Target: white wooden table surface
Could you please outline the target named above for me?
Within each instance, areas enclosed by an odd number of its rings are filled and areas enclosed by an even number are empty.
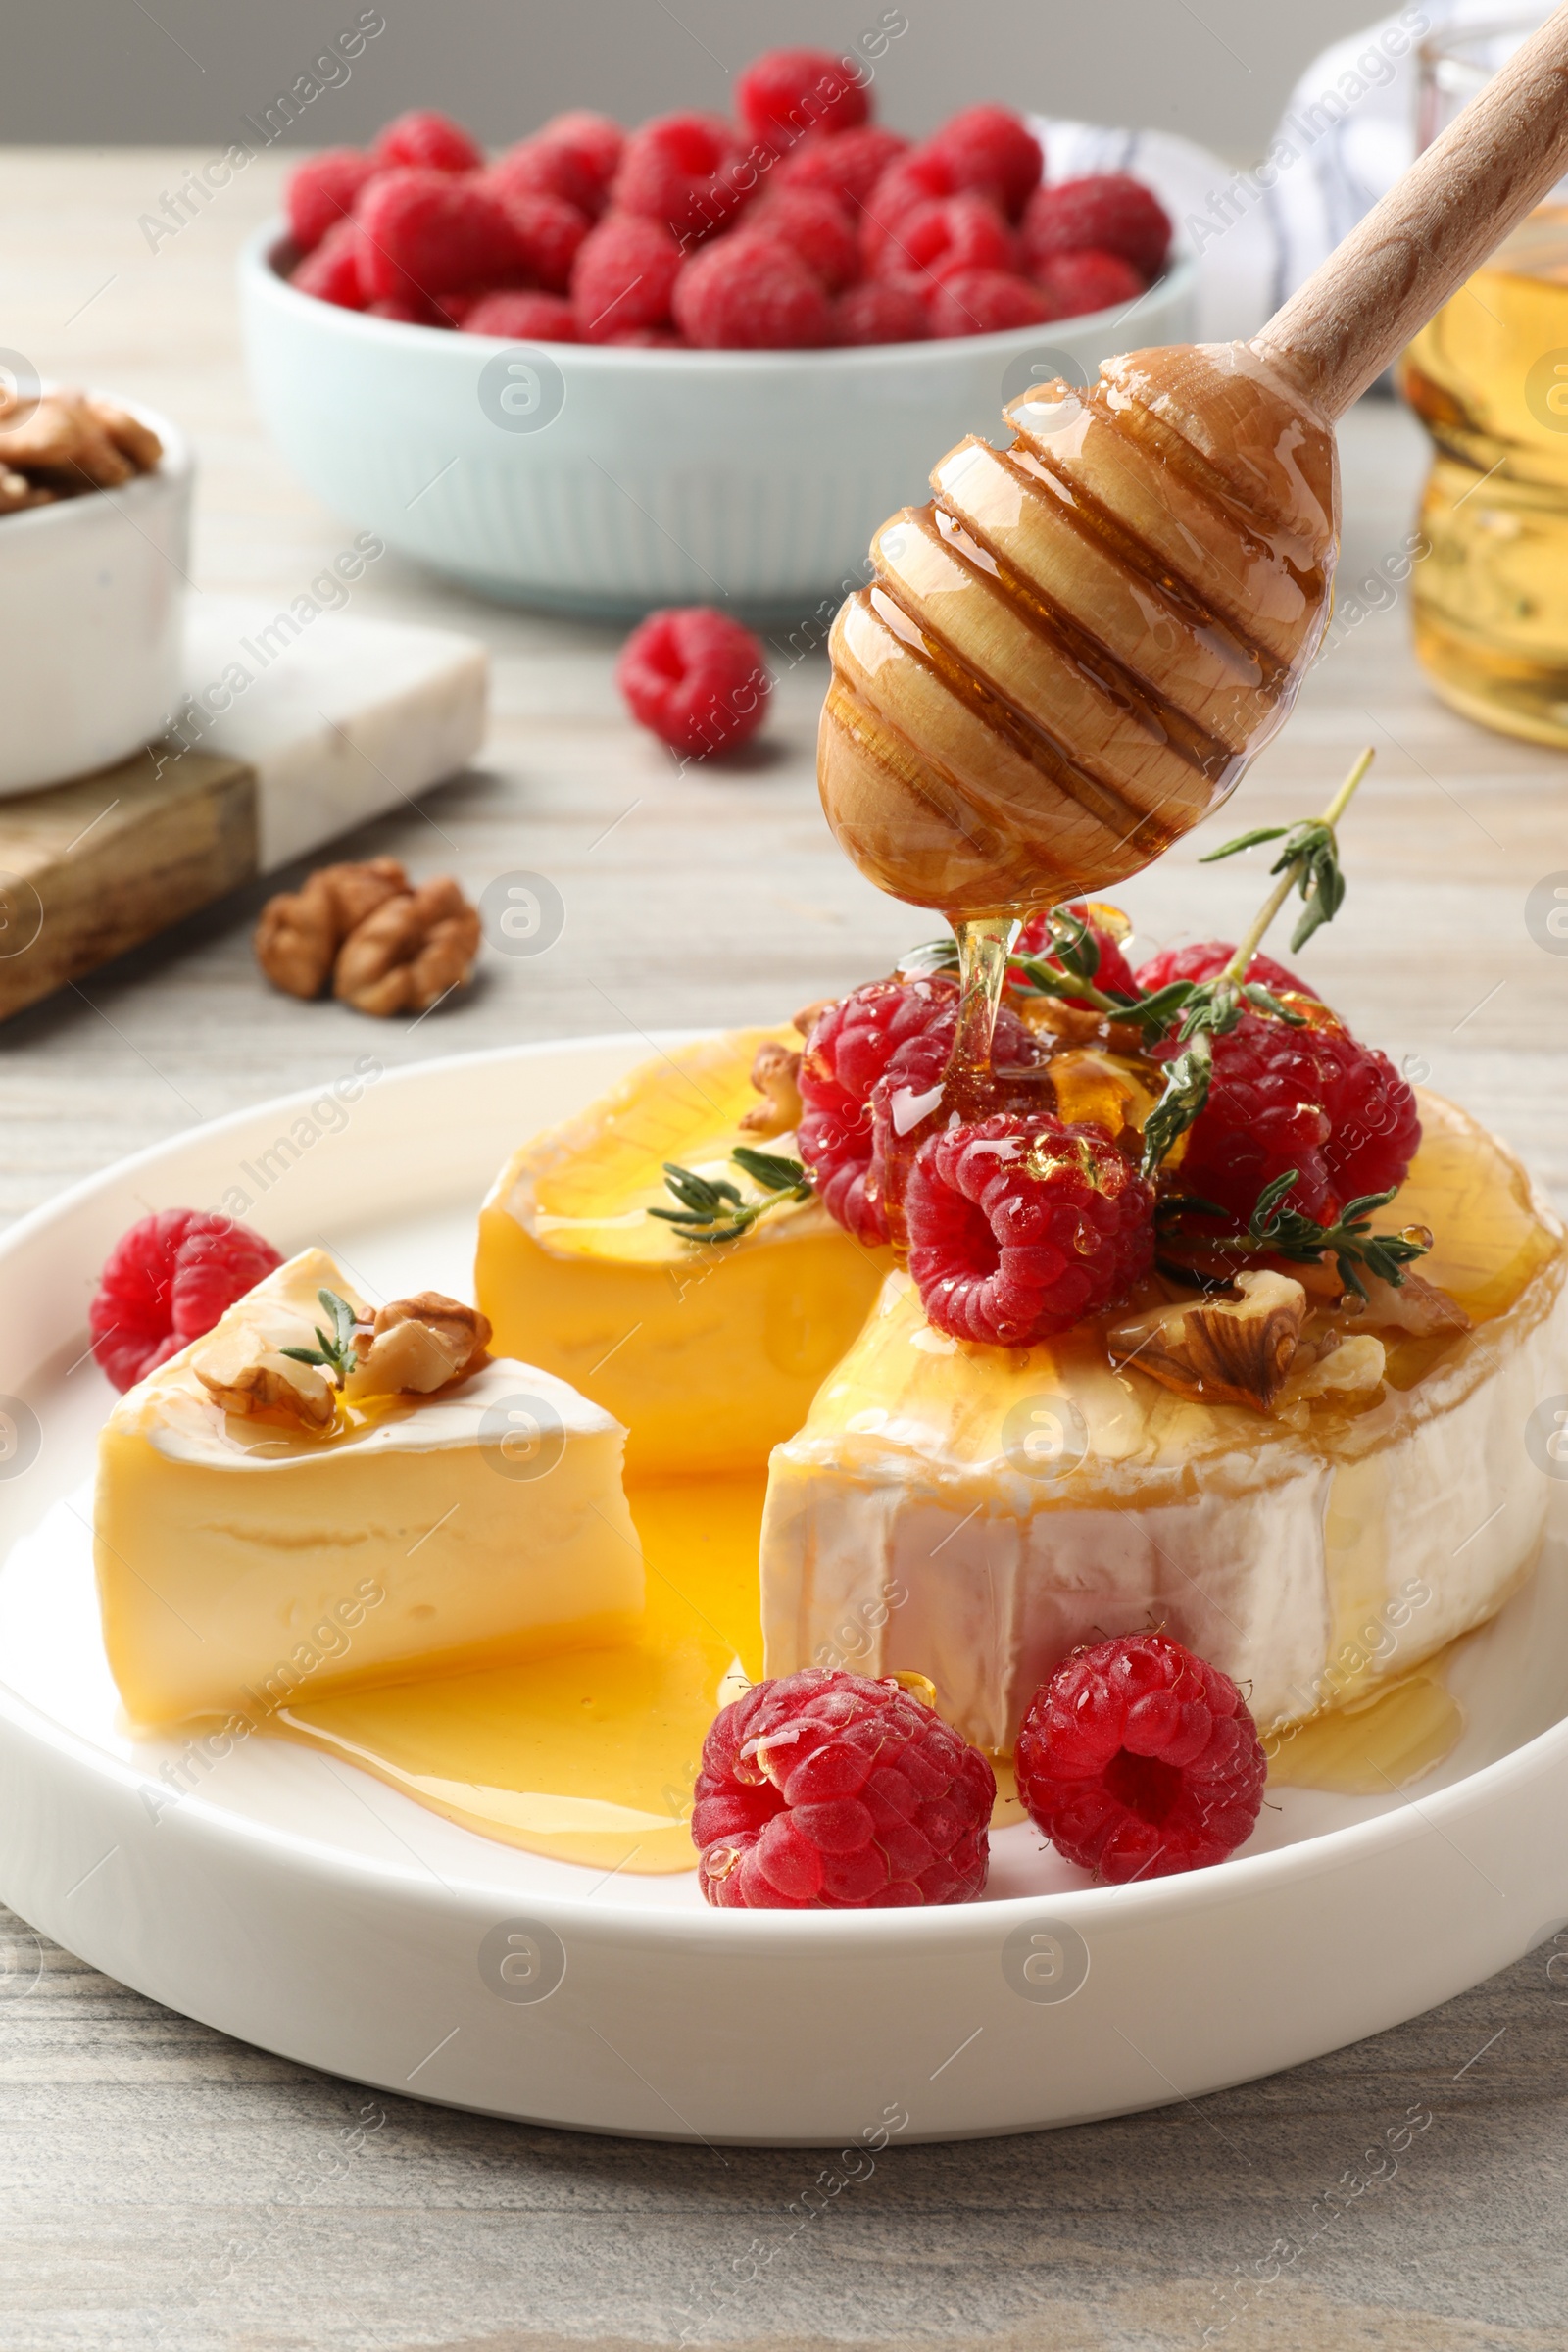
[[[815,2173],[810,2156],[590,2140],[392,2101],[357,2156],[335,2156],[362,2092],[229,2041],[117,1985],[0,1915],[0,2345],[8,2352],[321,2352],[662,2345],[710,2311],[696,2340],[778,2352],[822,2341],[1153,2352],[1219,2341],[1231,2352],[1561,2352],[1568,2335],[1568,1985],[1550,1983],[1545,1950],[1421,2021],[1286,2077],[1140,2119],[1033,2138],[897,2151],[748,2288],[748,2256]],[[523,865],[553,878],[568,909],[557,949],[530,962],[490,961],[472,995],[411,1030],[270,994],[250,960],[258,887],[0,1029],[0,1214],[17,1214],[126,1151],[270,1094],[333,1077],[369,1047],[391,1064],[516,1038],[772,1018],[877,970],[931,926],[864,886],[833,848],[816,808],[811,751],[825,669],[809,660],[785,670],[764,743],[740,767],[684,776],[623,717],[610,675],[618,631],[487,607],[387,556],[365,581],[354,610],[435,620],[482,635],[495,651],[495,731],[483,765],[343,846],[457,873],[474,898],[493,874]],[[1213,829],[1122,894],[1149,942],[1233,930],[1256,899],[1257,867],[1197,870],[1197,853],[1231,829],[1316,810],[1364,741],[1380,756],[1346,832],[1351,897],[1309,965],[1356,1026],[1497,1126],[1560,1192],[1568,1191],[1562,1049],[1568,967],[1526,931],[1529,888],[1568,863],[1568,770],[1560,758],[1469,728],[1428,696],[1409,657],[1399,595],[1381,585],[1376,609],[1319,666],[1287,732]],[[276,189],[262,161],[154,256],[135,222],[191,158],[133,150],[0,157],[0,340],[52,375],[113,386],[170,412],[194,435],[202,471],[194,568],[200,589],[292,597],[353,532],[295,486],[251,411],[239,368],[232,255]],[[1403,546],[1423,455],[1415,426],[1388,404],[1365,404],[1345,428],[1347,590]],[[1391,2180],[1366,2187],[1363,2154],[1413,2107],[1432,2114]]]

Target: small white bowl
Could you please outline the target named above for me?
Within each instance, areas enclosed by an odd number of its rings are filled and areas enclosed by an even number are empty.
[[[1122,349],[1188,339],[1195,315],[1196,266],[1182,258],[1132,308],[963,340],[797,353],[678,351],[519,343],[381,321],[297,292],[279,272],[291,251],[275,222],[249,242],[241,261],[242,313],[254,400],[280,448],[315,494],[396,548],[496,598],[586,611],[631,614],[664,603],[728,601],[759,612],[797,612],[859,584],[871,534],[893,510],[925,499],[931,466],[966,432],[997,433],[1003,402],[1027,386],[1032,368],[1092,376],[1101,359]]]
[[[164,454],[157,469],[111,490],[98,490],[0,517],[0,797],[9,797],[117,763],[159,734],[177,704],[182,682],[183,593],[186,580],[193,467],[186,440],[167,418],[135,404],[121,403],[159,435]]]

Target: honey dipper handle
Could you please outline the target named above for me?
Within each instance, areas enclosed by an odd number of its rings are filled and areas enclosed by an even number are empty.
[[[1559,6],[1253,339],[1253,349],[1279,364],[1315,407],[1331,420],[1339,417],[1568,169],[1568,9]]]

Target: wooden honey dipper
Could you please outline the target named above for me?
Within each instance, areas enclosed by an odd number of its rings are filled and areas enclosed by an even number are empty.
[[[1340,513],[1334,422],[1568,168],[1568,5],[1524,45],[1250,343],[1142,350],[1102,364],[1098,384],[1081,394],[1060,382],[1022,394],[1004,413],[1016,437],[1004,453],[971,436],[933,469],[934,502],[893,516],[872,541],[875,579],[841,608],[829,642],[834,671],[818,740],[821,800],[840,846],[885,891],[961,921],[1020,913],[1123,880],[1218,806],[1288,715],[1328,618]]]

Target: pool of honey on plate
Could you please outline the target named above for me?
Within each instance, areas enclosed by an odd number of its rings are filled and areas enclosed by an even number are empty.
[[[325,1694],[270,1718],[270,1730],[359,1765],[424,1805],[486,1837],[605,1872],[674,1873],[694,1867],[688,1818],[703,1740],[718,1707],[763,1672],[758,1560],[766,1474],[629,1485],[627,1497],[646,1551],[646,1626],[635,1643]],[[1422,1150],[1387,1221],[1428,1223],[1438,1236],[1430,1272],[1481,1324],[1505,1311],[1560,1245],[1535,1215],[1525,1182],[1461,1114],[1427,1101]],[[1447,1652],[1368,1686],[1361,1676],[1315,1718],[1268,1737],[1272,1783],[1376,1795],[1410,1785],[1451,1753],[1464,1724],[1446,1683]],[[1395,1389],[1414,1386],[1448,1343],[1404,1337],[1390,1347],[1387,1378]],[[996,1827],[1024,1818],[1003,1759]]]

